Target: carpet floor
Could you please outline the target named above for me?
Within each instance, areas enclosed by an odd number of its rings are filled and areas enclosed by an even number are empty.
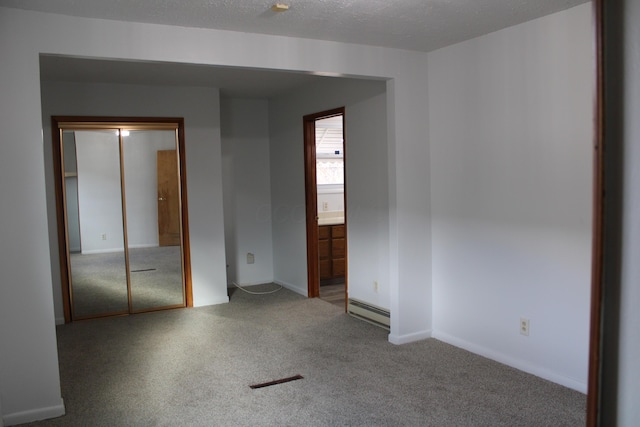
[[[98,316],[107,313],[129,312],[126,269],[124,252],[98,254],[70,254],[73,310],[76,317]],[[180,246],[163,246],[165,247],[133,248],[129,250],[132,306],[133,310],[143,310],[151,308],[179,305],[183,304],[183,291]]]
[[[232,289],[230,304],[187,309],[182,309],[79,322],[59,326],[57,330],[62,393],[68,414],[62,417],[30,424],[36,426],[464,426],[580,426],[585,424],[586,397],[582,394],[432,339],[400,346],[389,344],[386,331],[351,317],[338,307],[318,299],[308,299],[287,290],[268,295],[251,295]],[[251,385],[299,375],[305,378],[252,390]],[[268,290],[273,284],[252,288]]]

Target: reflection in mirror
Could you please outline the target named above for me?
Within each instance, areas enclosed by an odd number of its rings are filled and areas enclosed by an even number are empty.
[[[139,119],[128,121],[117,118],[71,117],[52,117],[56,182],[60,258],[65,321],[134,313],[192,305],[186,205],[186,179],[184,175],[184,123],[182,118]]]
[[[74,132],[63,132],[63,147],[68,239],[72,310],[75,318],[90,317],[128,312],[128,298],[123,229],[122,202],[120,187],[120,168],[119,137],[112,131],[78,131]]]
[[[123,154],[127,228],[132,310],[137,311],[184,304],[180,224],[180,207],[179,174],[176,132],[172,130],[130,130],[123,139]]]

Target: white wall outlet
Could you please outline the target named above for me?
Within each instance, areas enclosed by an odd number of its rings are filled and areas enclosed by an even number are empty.
[[[525,336],[529,336],[529,319],[525,318],[520,318],[520,334]]]
[[[254,264],[255,260],[255,257],[253,253],[247,253],[247,264]]]
[[[329,210],[329,206],[328,202],[324,201],[322,205],[323,211],[327,211]]]
[[[376,294],[378,291],[378,281],[375,281],[374,279],[373,284],[373,289]]]
[[[107,240],[107,235],[106,233],[102,233],[101,236],[101,240]]]

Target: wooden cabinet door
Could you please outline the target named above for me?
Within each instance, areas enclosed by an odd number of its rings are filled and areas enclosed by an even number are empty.
[[[343,238],[333,238],[331,241],[331,253],[332,259],[336,260],[337,259],[344,259],[345,255],[345,239]]]
[[[319,259],[319,274],[321,280],[328,279],[332,278],[331,250],[330,242],[331,232],[330,227],[324,226],[320,226],[318,235],[319,237],[318,245]]]

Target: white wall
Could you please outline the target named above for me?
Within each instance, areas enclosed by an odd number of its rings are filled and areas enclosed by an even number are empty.
[[[78,198],[78,185],[77,176],[67,176],[67,173],[72,174],[77,174],[75,142],[75,135],[73,131],[64,132],[63,139],[63,158],[65,173],[65,179],[64,179],[67,215],[68,241],[70,252],[81,252]]]
[[[165,87],[45,82],[42,86],[42,108],[45,142],[45,166],[47,170],[47,189],[52,276],[57,319],[63,318],[55,217],[55,198],[53,183],[50,120],[50,115],[74,115],[152,117],[185,117],[185,146],[187,166],[187,182],[192,278],[194,305],[198,306],[228,302],[224,246],[224,228],[222,206],[222,185],[218,90],[209,88]]]
[[[246,67],[309,72],[319,71],[344,75],[388,78],[387,87],[389,220],[386,226],[389,232],[389,277],[392,341],[403,342],[429,336],[431,317],[429,194],[424,190],[429,184],[426,113],[427,105],[425,78],[426,54],[378,47],[232,32],[81,18],[4,8],[0,8],[0,50],[3,59],[0,63],[0,127],[4,130],[0,149],[0,197],[13,202],[1,205],[0,251],[6,254],[0,260],[5,282],[15,286],[0,286],[0,384],[5,424],[23,422],[42,416],[52,416],[63,411],[60,393],[53,311],[52,280],[58,276],[51,264],[50,250],[43,239],[56,224],[47,223],[46,196],[44,167],[50,167],[44,158],[38,55],[42,53],[88,57]],[[191,227],[193,267],[206,265],[193,280],[206,286],[194,287],[194,298],[206,302],[217,301],[218,282],[226,282],[217,263],[224,258],[222,215],[222,186],[219,179],[220,149],[216,135],[218,111],[217,92],[204,89],[190,90],[166,88],[179,100],[197,109],[187,125],[186,141],[200,141],[187,147],[190,223]],[[183,114],[160,102],[155,92],[136,97],[125,94],[131,105],[158,106],[148,114]],[[99,102],[94,92],[76,99],[75,105],[79,110]],[[193,100],[210,91],[211,104],[204,108]]]
[[[0,270],[4,272],[0,288],[0,380],[3,422],[7,425],[64,414],[64,406],[61,396],[52,296],[49,248],[47,244],[48,228],[46,213],[44,164],[40,108],[38,57],[29,46],[11,40],[11,32],[16,29],[10,13],[0,8],[0,51],[5,58],[0,64],[0,94],[0,128],[4,129],[0,143],[0,196],[11,203],[0,203],[0,251],[3,255],[0,260]]]
[[[176,150],[176,132],[172,130],[139,130],[137,131],[130,131],[129,135],[124,137],[123,144],[123,150],[126,204],[127,240],[129,248],[154,247],[159,245],[158,208],[158,169],[157,165],[158,151],[165,150]]]
[[[118,136],[113,132],[100,132],[78,131],[76,135],[76,143],[78,182],[78,209],[80,229],[80,235],[82,254],[124,251],[124,244],[121,191],[120,184],[120,165],[119,142]],[[107,237],[102,239],[103,234]]]
[[[318,212],[328,212],[335,211],[339,212],[344,211],[344,188],[339,189],[335,189],[333,185],[330,189],[323,188],[319,186],[317,189],[317,206]],[[326,210],[325,207],[325,202],[326,204]]]
[[[638,43],[640,39],[640,2],[633,0],[613,2],[604,2],[605,20],[605,151],[605,191],[604,298],[604,315],[601,389],[600,394],[602,401],[601,426],[640,426],[640,406],[638,402],[640,390],[640,335],[637,330],[640,323],[640,238],[639,216],[640,210],[640,123],[640,51]]]
[[[271,200],[269,154],[268,104],[267,99],[243,99],[221,98],[221,122],[224,212],[225,218],[225,236],[228,271],[228,284],[234,282],[246,285],[273,282],[273,265],[271,223]],[[254,254],[254,264],[247,264],[247,253]]]
[[[311,85],[270,101],[271,156],[274,250],[274,271],[276,280],[303,294],[307,295],[307,273],[303,139],[303,116],[338,107],[345,106],[345,143],[346,169],[349,295],[386,308],[390,306],[388,259],[389,242],[388,223],[387,133],[386,124],[386,88],[384,82],[374,81],[334,79]],[[373,280],[379,283],[378,293],[374,292]]]
[[[593,80],[591,9],[588,4],[429,53],[428,64],[431,162],[434,337],[585,392],[587,379],[590,285]],[[530,336],[519,335],[519,318],[530,318]]]
[[[120,175],[119,136],[113,131],[75,131],[76,143],[73,151],[77,152],[79,221],[82,254],[122,251],[124,246]],[[126,201],[127,241],[130,248],[159,246],[158,218],[157,150],[176,150],[176,138],[174,130],[144,130],[131,132],[123,139],[124,176]],[[71,246],[71,221],[69,227],[69,238]],[[71,202],[72,194],[67,194],[67,201]],[[65,159],[68,154],[65,147]]]
[[[0,393],[5,424],[62,414],[52,302],[52,281],[59,276],[43,237],[55,228],[55,222],[47,224],[44,183],[51,184],[48,160],[43,155],[38,53],[140,60],[149,60],[290,70],[331,72],[346,75],[388,78],[386,100],[387,130],[387,175],[388,201],[373,221],[383,223],[388,235],[388,247],[378,246],[380,252],[388,255],[376,274],[388,277],[388,294],[379,294],[379,304],[391,308],[392,326],[390,340],[399,343],[429,336],[431,328],[431,256],[430,187],[429,162],[427,115],[426,54],[365,46],[251,34],[77,18],[0,8],[0,76],[0,127],[4,132],[0,150],[0,197],[13,202],[0,204],[0,249],[4,255],[0,260],[4,278],[0,291]],[[204,113],[187,124],[187,142],[195,138],[202,142],[187,148],[191,225],[204,233],[195,245],[192,240],[192,260],[202,265],[224,257],[221,214],[222,188],[214,165],[221,165],[219,142],[215,136],[217,111]],[[288,238],[304,254],[295,221],[281,228],[274,217],[274,248],[283,250],[273,264],[282,277],[295,281],[304,275],[297,264],[285,267]],[[189,106],[204,90],[168,89]],[[296,213],[296,203],[303,199],[303,186],[292,184],[282,190],[293,195],[290,211]],[[75,100],[76,107],[83,109],[97,102],[95,91]],[[129,103],[156,106],[158,97],[152,92]],[[214,300],[213,288],[204,288],[194,297]],[[629,361],[638,353],[636,343],[623,350]],[[202,282],[219,278],[216,274],[193,278]],[[632,276],[626,289],[628,293],[638,287]],[[207,110],[218,108],[216,91]],[[624,375],[638,372],[626,361]],[[532,325],[532,342],[540,326],[537,319]],[[289,203],[286,197],[273,194],[274,202]],[[552,302],[567,301],[566,295],[554,296]],[[620,393],[636,390],[626,382]],[[625,321],[637,320],[625,309]],[[162,115],[178,115],[174,110],[167,112],[162,106]],[[583,12],[571,11],[557,15],[563,17]],[[579,280],[568,272],[567,277],[572,284]],[[510,326],[521,314],[519,309],[516,319],[505,319]],[[630,417],[633,413],[627,403],[623,403]],[[442,83],[452,87],[448,76]],[[490,299],[486,311],[494,310]],[[431,78],[428,89],[435,89]],[[513,243],[512,235],[504,238]],[[544,241],[540,248],[549,249]],[[571,341],[575,335],[563,337]],[[577,191],[584,191],[582,182]],[[553,24],[552,33],[559,31]],[[442,252],[433,258],[441,259]]]

